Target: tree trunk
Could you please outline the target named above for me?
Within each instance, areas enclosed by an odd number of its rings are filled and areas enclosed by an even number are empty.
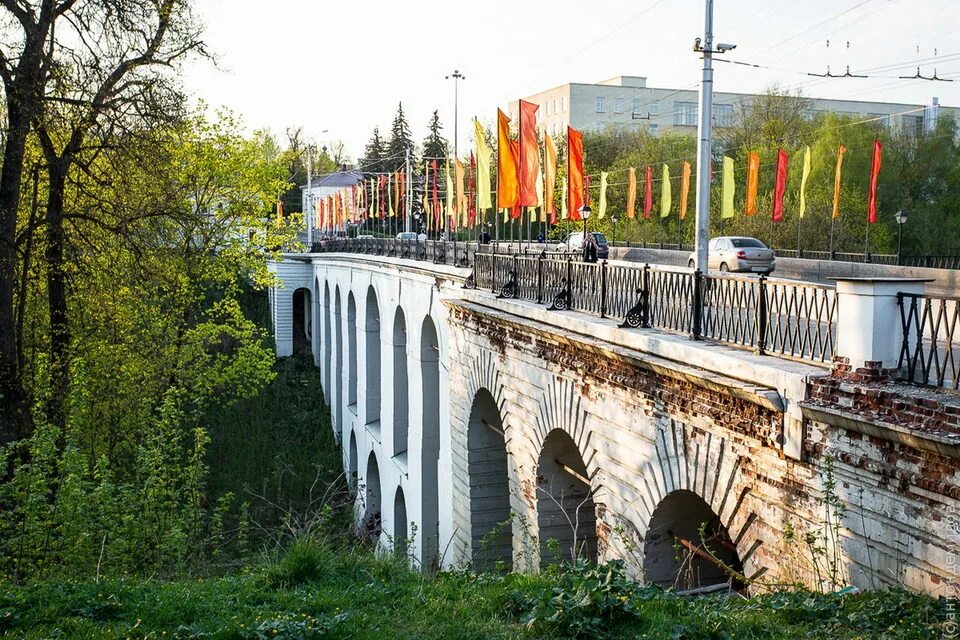
[[[65,407],[70,385],[70,347],[71,339],[68,320],[68,307],[64,261],[65,235],[63,225],[63,211],[68,161],[62,160],[50,166],[46,223],[46,270],[48,306],[50,329],[50,394],[46,406],[47,417],[52,425],[58,428],[58,448],[62,451],[65,441],[67,418]]]

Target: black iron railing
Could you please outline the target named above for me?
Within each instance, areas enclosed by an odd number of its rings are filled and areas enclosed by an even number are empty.
[[[898,301],[902,331],[902,339],[898,367],[903,379],[914,383],[956,389],[960,388],[960,368],[957,361],[960,349],[957,345],[960,340],[960,297],[934,297],[918,294],[898,293]]]
[[[361,252],[448,264],[472,265],[472,273],[466,278],[464,287],[491,291],[503,298],[515,298],[548,305],[552,310],[574,310],[620,320],[620,327],[651,327],[754,349],[759,353],[825,363],[832,359],[837,327],[837,299],[833,287],[785,280],[727,274],[706,274],[688,269],[582,261],[567,253],[496,253],[493,247],[465,243],[362,239],[341,239],[316,247],[319,252]]]

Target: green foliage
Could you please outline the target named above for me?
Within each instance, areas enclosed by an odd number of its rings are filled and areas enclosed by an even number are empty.
[[[366,145],[364,155],[359,164],[362,171],[373,173],[380,173],[389,171],[388,161],[386,159],[388,154],[387,149],[387,142],[380,134],[379,127],[375,127],[371,139]]]
[[[423,156],[428,163],[431,159],[445,158],[447,154],[447,148],[448,144],[442,133],[442,127],[437,110],[435,110],[430,119],[428,126],[428,133],[423,142]]]

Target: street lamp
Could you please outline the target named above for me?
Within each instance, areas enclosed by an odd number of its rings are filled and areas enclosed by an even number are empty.
[[[616,227],[618,220],[618,218],[615,214],[611,216],[611,221],[613,225],[612,245],[616,247]]]
[[[458,159],[458,82],[466,79],[464,75],[459,72],[456,68],[452,74],[445,76],[445,79],[453,79],[455,91],[454,92],[454,155],[455,159]],[[449,240],[449,230],[445,225],[444,234],[444,239]]]
[[[587,247],[588,220],[592,212],[592,211],[589,205],[583,205],[580,210],[581,217],[584,224],[584,229],[582,242],[582,246],[585,262],[588,258]]]
[[[898,265],[901,263],[902,247],[903,227],[909,217],[909,213],[905,210],[898,210],[895,215],[895,220],[898,225],[898,237],[897,260]]]

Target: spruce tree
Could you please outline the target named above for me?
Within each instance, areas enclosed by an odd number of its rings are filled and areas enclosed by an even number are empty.
[[[384,160],[388,154],[388,151],[386,143],[379,133],[379,128],[375,127],[371,138],[366,146],[363,160],[360,163],[360,169],[366,173],[380,173],[388,170]]]
[[[435,109],[428,125],[428,134],[423,143],[423,154],[424,158],[445,158],[447,151],[447,141],[442,135],[442,126],[439,119],[438,113]]]
[[[409,125],[405,117],[402,107],[402,103],[399,103],[397,112],[393,121],[391,132],[391,137],[387,149],[387,158],[385,164],[388,170],[396,170],[401,169],[404,165],[406,151],[409,147],[411,155],[411,162],[414,161],[413,155],[415,149]]]

